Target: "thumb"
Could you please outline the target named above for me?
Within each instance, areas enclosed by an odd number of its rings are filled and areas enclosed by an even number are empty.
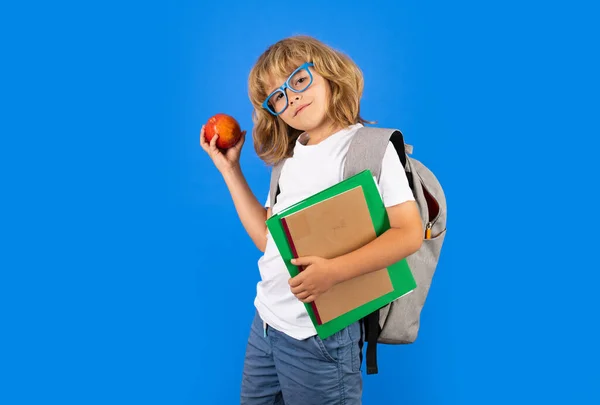
[[[292,264],[297,265],[303,266],[307,266],[313,263],[314,261],[314,257],[310,256],[306,256],[308,257],[303,257],[292,259]]]
[[[246,131],[242,131],[241,134],[240,138],[237,142],[231,149],[238,151],[240,151],[245,142],[246,135]]]

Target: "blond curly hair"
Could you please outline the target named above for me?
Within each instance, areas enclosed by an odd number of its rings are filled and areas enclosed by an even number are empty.
[[[268,165],[274,165],[286,157],[290,157],[296,140],[302,132],[287,125],[282,119],[271,114],[261,106],[269,93],[270,79],[277,77],[287,77],[300,65],[306,62],[312,62],[314,70],[327,80],[331,89],[331,96],[326,115],[335,125],[344,127],[358,123],[371,123],[360,116],[360,101],[363,92],[364,82],[361,70],[348,56],[312,37],[299,35],[284,39],[272,45],[260,56],[248,75],[249,99],[254,107],[253,116],[254,127],[253,134],[254,147],[258,156]]]

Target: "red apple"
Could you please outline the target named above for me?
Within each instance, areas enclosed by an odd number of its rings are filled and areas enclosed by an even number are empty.
[[[219,136],[216,142],[217,147],[221,149],[227,149],[237,144],[241,137],[241,129],[239,123],[232,117],[226,114],[218,113],[211,117],[207,122],[205,126],[205,138],[209,143],[216,133]]]

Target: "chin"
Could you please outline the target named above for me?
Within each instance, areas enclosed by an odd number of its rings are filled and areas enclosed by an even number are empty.
[[[302,130],[307,132],[313,130],[322,126],[326,122],[325,117],[313,117],[305,116],[298,120],[295,124]]]

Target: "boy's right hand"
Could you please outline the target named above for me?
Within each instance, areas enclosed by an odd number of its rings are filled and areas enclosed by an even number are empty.
[[[246,131],[242,131],[240,140],[232,147],[224,151],[220,150],[216,145],[218,134],[216,134],[211,140],[209,144],[205,137],[205,126],[203,125],[200,132],[200,144],[203,149],[210,157],[217,168],[222,174],[235,168],[239,165],[239,160],[241,152],[241,149],[245,141]]]

